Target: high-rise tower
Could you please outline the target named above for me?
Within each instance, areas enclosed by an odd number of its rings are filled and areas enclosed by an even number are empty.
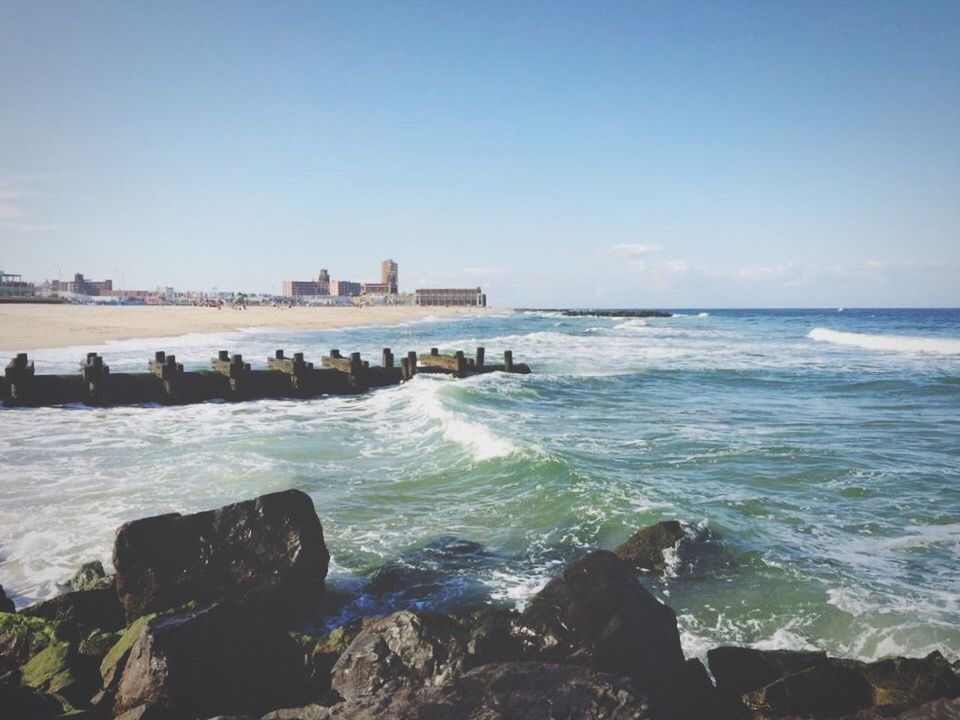
[[[398,264],[391,259],[381,262],[381,283],[389,288],[389,294],[398,294]]]

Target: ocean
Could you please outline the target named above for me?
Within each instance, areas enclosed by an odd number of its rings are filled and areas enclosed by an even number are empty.
[[[672,555],[665,577],[643,582],[677,611],[686,655],[699,656],[718,644],[743,644],[763,648],[823,649],[834,655],[871,659],[890,654],[921,655],[938,648],[955,661],[960,646],[960,310],[696,310],[664,319],[569,317],[549,312],[508,312],[467,319],[431,319],[399,326],[291,333],[267,328],[214,336],[196,335],[32,352],[39,372],[73,372],[85,351],[100,351],[113,371],[142,370],[155,349],[174,353],[188,367],[205,367],[220,348],[262,366],[276,348],[304,352],[313,362],[332,347],[376,358],[384,345],[396,352],[485,348],[489,363],[506,348],[535,371],[529,376],[493,374],[456,381],[433,375],[359,397],[156,408],[59,408],[0,410],[0,582],[20,606],[52,595],[82,562],[97,558],[109,564],[115,528],[124,521],[156,513],[196,511],[286,488],[300,488],[313,497],[333,557],[328,585],[340,601],[328,622],[410,606],[452,611],[492,602],[520,608],[565,562],[591,548],[613,548],[637,528],[668,518],[683,522],[690,541]]]

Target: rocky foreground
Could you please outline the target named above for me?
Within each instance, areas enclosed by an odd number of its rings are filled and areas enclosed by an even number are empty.
[[[674,612],[644,589],[637,576],[663,571],[663,552],[683,538],[679,523],[667,522],[639,531],[615,552],[596,550],[570,563],[533,598],[522,614],[493,607],[459,617],[405,610],[383,618],[361,618],[322,636],[301,632],[322,605],[329,557],[321,525],[309,496],[289,490],[194,515],[167,515],[130,522],[118,530],[114,552],[115,576],[106,577],[98,562],[84,566],[71,581],[71,592],[16,612],[0,587],[0,718],[122,718],[126,720],[213,718],[332,720],[387,718],[404,720],[595,719],[876,718],[927,719],[960,717],[960,678],[938,652],[924,658],[892,658],[870,663],[831,658],[822,653],[723,647],[708,652],[710,675],[698,659],[684,659]]]

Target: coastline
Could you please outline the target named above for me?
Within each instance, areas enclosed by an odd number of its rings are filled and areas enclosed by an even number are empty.
[[[134,338],[182,336],[187,334],[226,332],[265,327],[296,330],[316,330],[376,325],[392,325],[435,316],[482,315],[492,310],[486,308],[462,307],[379,306],[371,307],[298,307],[288,308],[252,306],[245,310],[184,306],[95,306],[73,305],[0,305],[0,351],[7,352],[86,345],[99,345],[106,342]]]

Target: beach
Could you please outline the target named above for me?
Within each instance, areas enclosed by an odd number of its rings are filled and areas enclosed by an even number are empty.
[[[219,333],[252,328],[286,329],[304,331],[402,323],[432,317],[479,314],[486,312],[484,308],[398,306],[366,307],[251,307],[241,310],[186,306],[11,305],[0,305],[0,351],[17,351],[84,345],[99,345],[109,341],[139,338],[176,336],[195,333]]]

